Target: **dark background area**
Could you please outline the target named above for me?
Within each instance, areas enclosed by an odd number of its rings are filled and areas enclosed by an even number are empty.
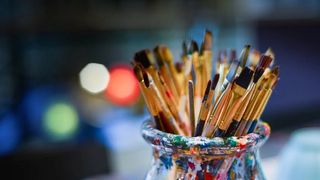
[[[103,93],[91,94],[82,89],[79,83],[79,73],[89,62],[104,64],[109,70],[118,65],[128,65],[136,51],[146,48],[152,48],[159,44],[167,44],[173,52],[175,60],[179,60],[182,40],[190,38],[200,42],[206,28],[212,30],[214,37],[214,51],[216,56],[218,49],[236,48],[238,55],[244,44],[249,44],[263,53],[270,46],[274,51],[276,64],[280,66],[281,79],[263,115],[263,119],[271,124],[274,132],[285,132],[307,126],[319,126],[320,98],[319,88],[320,72],[319,54],[320,50],[320,2],[313,0],[306,1],[288,0],[257,1],[253,0],[235,1],[181,1],[140,0],[136,1],[104,1],[100,0],[84,1],[0,0],[0,166],[3,172],[0,176],[23,177],[27,179],[34,175],[31,171],[39,173],[34,179],[81,179],[100,174],[134,175],[138,177],[146,171],[151,155],[146,155],[150,150],[140,137],[139,130],[141,123],[149,114],[144,110],[140,99],[129,106],[120,106],[110,101]],[[66,138],[56,138],[43,126],[44,116],[51,105],[57,102],[62,102],[69,105],[77,114],[77,129]],[[144,159],[136,165],[131,164],[138,159]],[[118,128],[125,129],[118,132]]]

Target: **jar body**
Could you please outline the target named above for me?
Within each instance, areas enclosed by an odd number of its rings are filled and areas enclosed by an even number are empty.
[[[197,180],[195,179],[202,180],[200,179],[207,180],[213,179],[222,180],[227,179],[234,180],[241,179],[248,180],[246,179],[264,180],[265,177],[261,168],[260,163],[259,151],[245,152],[240,153],[233,156],[228,155],[210,156],[187,156],[183,155],[163,154],[161,156],[158,150],[154,150],[153,155],[153,161],[152,166],[148,172],[145,179],[148,180],[166,180],[164,179],[172,180]]]
[[[270,129],[268,125],[264,123],[259,124],[256,133],[252,133],[245,136],[222,138],[216,137],[211,139],[203,137],[188,137],[166,133],[156,130],[149,121],[142,126],[142,134],[145,140],[152,146],[153,152],[153,160],[152,165],[145,178],[147,180],[209,180],[213,179],[218,180],[235,180],[239,179],[250,180],[263,180],[265,179],[260,162],[259,149],[270,135]]]

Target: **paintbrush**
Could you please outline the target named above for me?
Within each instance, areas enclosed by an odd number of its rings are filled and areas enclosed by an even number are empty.
[[[165,46],[164,45],[161,49],[164,60],[168,67],[173,81],[176,89],[179,94],[181,91],[181,87],[180,89],[179,83],[177,79],[177,74],[174,64],[173,56],[169,48]]]
[[[225,79],[222,84],[221,88],[221,92],[224,92],[228,85],[229,84],[234,80],[234,78],[236,75],[239,64],[239,61],[237,60],[233,60],[231,64],[227,75]]]
[[[171,133],[183,135],[186,135],[182,129],[181,130],[180,126],[177,121],[174,117],[170,110],[168,106],[161,96],[161,94],[156,86],[155,87],[154,81],[150,80],[148,74],[144,72],[143,71],[143,76],[144,82],[146,86],[149,91],[149,93],[153,95],[152,97],[154,98],[154,102],[156,102],[157,108],[162,110],[164,118],[163,119],[167,121],[164,123],[163,123],[166,129]]]
[[[245,96],[247,92],[247,90],[251,82],[252,78],[254,72],[247,67],[245,67],[243,71],[240,73],[239,77],[235,80],[231,89],[227,104],[226,105],[226,111],[223,117],[219,123],[217,130],[215,133],[215,136],[222,137],[227,131],[233,117],[239,107]]]
[[[178,104],[179,100],[179,94],[176,87],[175,86],[172,75],[169,72],[169,71],[165,65],[164,62],[165,61],[163,55],[162,50],[162,46],[156,46],[153,51],[156,58],[156,61],[158,65],[159,71],[162,75],[164,79],[164,80],[169,87],[169,88],[173,94],[173,97],[176,104]]]
[[[219,51],[218,55],[217,68],[218,68],[217,71],[220,75],[219,81],[218,82],[217,87],[222,87],[222,85],[225,79],[227,74],[225,73],[227,72],[229,67],[228,66],[227,62],[226,51]],[[216,91],[215,95],[215,99],[216,101],[221,94],[222,93],[221,88],[218,88]]]
[[[213,99],[215,92],[215,91],[219,78],[219,74],[215,74],[215,75],[212,81],[211,80],[211,85],[207,101],[206,102],[205,108],[206,107],[203,117],[206,117],[204,126],[208,122],[210,118],[209,118],[208,114],[210,114],[210,110],[212,110],[215,102],[214,101],[214,97]],[[205,136],[205,134],[203,130],[201,130],[202,132],[202,136]]]
[[[201,104],[201,100],[202,94],[201,96],[202,90],[202,80],[201,65],[199,61],[199,50],[198,46],[196,42],[192,40],[191,43],[190,50],[192,53],[192,58],[193,68],[195,76],[195,77],[193,80],[195,88],[194,98],[195,102],[195,117],[198,117],[199,115]]]
[[[187,117],[183,116],[182,113],[179,113],[178,108],[178,104],[175,103],[173,97],[173,95],[170,90],[163,78],[161,74],[159,72],[158,74],[162,88],[163,90],[164,88],[165,94],[164,99],[168,107],[174,118],[179,126],[179,128],[183,131],[185,135],[189,135],[189,128],[187,125]],[[184,117],[186,118],[183,118]]]
[[[227,103],[228,97],[230,93],[231,89],[231,84],[228,84],[226,89],[219,97],[216,101],[214,106],[211,108],[208,121],[206,125],[205,130],[202,134],[206,137],[212,137],[216,129],[217,123],[218,121],[219,123],[220,119],[226,110],[225,105]],[[217,89],[219,87],[216,87],[216,91]]]
[[[206,78],[207,80],[211,77],[212,69],[212,60],[213,52],[212,54],[213,39],[212,32],[208,30],[206,30],[203,42],[203,55],[206,63],[205,64],[207,76]]]
[[[139,85],[141,91],[146,104],[149,111],[152,116],[153,116],[157,129],[164,131],[165,131],[164,127],[163,127],[159,114],[151,96],[148,91],[147,88],[144,83],[141,67],[138,66],[140,65],[135,65],[134,68],[134,74],[137,79],[138,79]]]
[[[255,111],[250,115],[249,119],[252,120],[250,126],[246,132],[248,135],[248,133],[252,133],[254,131],[258,121],[262,113],[262,111],[265,107],[272,93],[276,83],[278,81],[279,71],[279,67],[277,66],[272,70],[268,79],[262,87],[264,92],[266,91],[266,93],[262,95],[261,96],[260,100],[258,102],[255,107]]]
[[[211,84],[211,80],[209,80],[206,87],[205,93],[203,97],[202,104],[201,106],[199,115],[196,128],[194,136],[200,136],[202,132],[204,124],[205,124],[206,116],[206,109],[208,109],[207,102],[210,90]]]
[[[245,68],[249,54],[251,45],[250,47],[250,45],[245,45],[240,54],[240,59],[239,57],[240,65],[240,70],[238,71],[242,71],[243,68]]]
[[[245,107],[244,112],[239,112],[237,117],[235,117],[235,120],[239,120],[241,118],[240,124],[238,126],[235,135],[237,136],[241,136],[243,133],[244,129],[246,129],[246,127],[250,117],[249,117],[252,112],[254,109],[255,104],[257,103],[255,99],[256,99],[259,94],[257,87],[263,76],[265,69],[269,66],[272,61],[272,59],[271,57],[266,55],[262,55],[260,58],[259,64],[255,71],[253,81],[252,87],[249,93],[250,93],[248,97],[250,99],[246,99],[246,101],[249,101],[247,105]],[[232,131],[232,133],[230,132],[233,136],[234,135]]]

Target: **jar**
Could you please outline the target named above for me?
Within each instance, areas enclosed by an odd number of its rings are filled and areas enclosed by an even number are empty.
[[[151,120],[146,120],[142,126],[142,136],[151,146],[153,150],[153,160],[152,165],[145,178],[147,180],[207,180],[215,179],[219,180],[230,179],[232,180],[237,179],[257,179],[261,180],[265,179],[260,163],[259,148],[263,145],[270,135],[270,128],[268,124],[264,122],[259,122],[255,132],[241,137],[228,137],[224,138],[218,137],[211,138],[201,137],[188,137],[174,134],[166,133],[154,128],[155,126]]]

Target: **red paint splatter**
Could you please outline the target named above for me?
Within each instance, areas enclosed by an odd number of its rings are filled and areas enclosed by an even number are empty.
[[[246,144],[240,143],[239,147],[241,148],[239,149],[242,149],[246,147]]]
[[[213,180],[214,178],[214,177],[211,173],[205,172],[205,180]]]
[[[194,163],[190,162],[188,162],[189,169],[190,167],[193,171],[195,168],[195,167]]]
[[[155,138],[154,140],[154,144],[157,145],[161,144],[160,143],[160,139],[159,138]]]

